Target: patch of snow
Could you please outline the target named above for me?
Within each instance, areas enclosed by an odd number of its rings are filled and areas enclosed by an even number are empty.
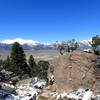
[[[61,99],[61,94],[58,94],[56,99],[58,100]]]
[[[90,89],[86,92],[85,93],[83,96],[82,100],[91,100],[92,96],[93,98],[93,93]]]
[[[38,81],[38,82],[34,84],[34,86],[43,87],[46,85],[46,82],[42,81]]]
[[[36,100],[38,93],[42,91],[40,89],[36,89],[34,86],[36,85],[40,87],[43,86],[47,85],[46,84],[46,82],[44,81],[39,81],[35,83],[35,84],[31,82],[29,82],[29,83],[18,86],[16,91],[17,93],[17,95],[13,95],[6,97],[6,99],[4,100],[31,100],[29,99],[34,98],[34,100]]]
[[[61,98],[65,98],[69,95],[66,93],[62,93],[61,96]]]
[[[91,52],[92,49],[85,49],[82,51],[87,52]]]
[[[80,97],[83,97],[84,93],[85,95],[85,90],[83,89],[79,89],[74,93]]]
[[[100,100],[100,95],[96,96],[94,96],[92,91],[90,89],[84,90],[85,89],[80,89],[78,90],[74,93],[68,93],[70,94],[64,93],[57,93],[53,94],[53,96],[51,97],[58,99],[56,100],[65,98],[69,99],[73,99],[78,100],[78,99],[85,100],[91,100],[93,98],[94,99],[95,97],[96,100]]]
[[[2,83],[2,87],[3,86],[9,87],[13,89],[16,87],[12,85],[7,83]]]

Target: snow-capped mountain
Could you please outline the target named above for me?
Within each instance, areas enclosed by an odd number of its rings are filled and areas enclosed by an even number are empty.
[[[31,40],[25,40],[20,38],[16,38],[18,39],[10,40],[9,39],[1,41],[1,43],[8,44],[13,44],[14,42],[18,42],[22,45],[26,44],[31,45],[35,45],[39,44],[39,42]]]
[[[83,50],[84,49],[91,49],[91,47],[92,39],[88,39],[90,40],[83,40],[79,42],[79,49]]]
[[[10,50],[12,46],[13,43],[15,42],[19,42],[22,46],[24,50],[47,50],[56,49],[54,45],[52,44],[54,43],[40,43],[37,41],[30,40],[26,40],[19,38],[11,40],[6,39],[8,40],[6,40],[0,41],[0,50]],[[90,49],[91,47],[91,39],[89,40],[84,40],[79,42],[79,48],[77,48],[81,50],[86,49]]]
[[[10,50],[12,46],[13,43],[15,42],[19,42],[20,46],[21,44],[23,48],[25,50],[43,50],[47,49],[45,50],[51,49],[55,49],[55,48],[51,42],[51,44],[49,43],[40,43],[36,41],[30,40],[26,40],[19,38],[11,40],[6,39],[8,40],[6,40],[0,41],[0,49],[3,50]]]
[[[88,39],[90,40],[83,40],[79,43],[81,43],[91,46],[92,39]]]

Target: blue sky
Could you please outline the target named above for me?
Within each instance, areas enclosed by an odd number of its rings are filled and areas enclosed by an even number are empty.
[[[97,34],[99,35],[100,33],[100,0],[0,0],[0,40],[11,39],[19,38],[37,40],[35,41],[43,42],[47,42],[64,41],[62,40],[66,41],[70,39],[74,38],[79,41],[82,40],[86,39],[86,40]]]

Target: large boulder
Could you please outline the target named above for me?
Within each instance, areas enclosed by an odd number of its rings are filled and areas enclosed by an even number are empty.
[[[65,55],[60,56],[55,58],[53,62],[54,64],[54,73],[55,83],[57,87],[57,91],[62,92],[67,92],[67,93],[75,90],[79,88],[92,88],[95,82],[95,77],[94,73],[95,69],[96,62],[95,64],[96,55],[95,55],[92,53],[88,53],[81,51],[73,51],[75,52],[65,54]]]

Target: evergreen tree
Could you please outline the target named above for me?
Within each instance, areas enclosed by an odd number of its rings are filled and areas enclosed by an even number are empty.
[[[3,64],[3,62],[0,58],[0,72],[2,70]]]
[[[3,62],[0,58],[0,66],[2,66]]]
[[[91,44],[93,48],[94,52],[96,52],[97,47],[100,46],[100,38],[97,34],[96,36],[92,37],[92,44]]]
[[[48,84],[48,74],[49,62],[47,61],[39,61],[38,64],[38,73],[37,73],[39,78],[44,79],[45,79]]]
[[[11,69],[10,66],[11,68],[10,57],[8,55],[7,58],[4,62],[3,60],[3,65],[6,70],[10,70]]]
[[[29,66],[31,70],[31,76],[35,77],[35,75],[36,77],[38,72],[37,71],[37,66],[34,59],[32,55],[30,55],[30,57],[28,61],[29,62]]]
[[[11,70],[17,74],[25,74],[25,73],[29,74],[29,69],[27,64],[26,61],[25,55],[23,49],[18,42],[15,42],[12,47],[11,56]]]

